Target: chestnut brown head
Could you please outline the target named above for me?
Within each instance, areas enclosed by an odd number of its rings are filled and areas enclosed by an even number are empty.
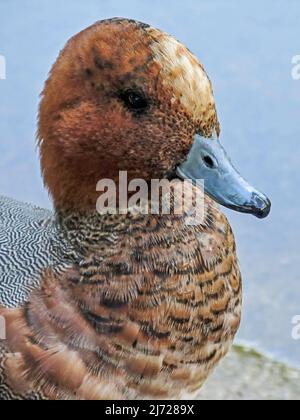
[[[40,108],[39,133],[42,168],[45,182],[58,209],[94,210],[97,198],[96,185],[100,179],[109,178],[117,181],[119,171],[127,171],[129,179],[140,178],[147,180],[166,178],[173,174],[177,167],[189,154],[195,133],[208,137],[220,133],[211,84],[203,68],[192,54],[174,38],[145,24],[125,19],[113,19],[99,22],[73,37],[66,45],[53,67],[43,92]]]

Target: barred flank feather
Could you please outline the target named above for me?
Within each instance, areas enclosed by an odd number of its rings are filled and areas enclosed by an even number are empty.
[[[39,285],[41,273],[47,268],[52,267],[55,272],[60,272],[72,262],[70,246],[63,241],[58,231],[53,214],[49,211],[35,207],[29,204],[25,204],[5,197],[0,196],[0,304],[9,307],[15,307],[25,302],[28,298],[31,291]]]

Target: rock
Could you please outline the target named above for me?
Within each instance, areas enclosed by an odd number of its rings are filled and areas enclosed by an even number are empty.
[[[220,365],[209,379],[198,395],[196,399],[205,400],[300,400],[300,371],[268,358],[251,349],[247,349],[239,346],[235,346],[230,353]]]

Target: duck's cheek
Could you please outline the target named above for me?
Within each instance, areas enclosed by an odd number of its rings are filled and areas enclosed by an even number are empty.
[[[124,152],[126,145],[123,140],[124,136],[128,138],[130,133],[134,128],[134,124],[121,107],[105,106],[100,107],[96,103],[85,101],[75,108],[65,110],[53,124],[53,132],[58,142],[62,147],[63,152],[65,155],[83,153],[83,155],[90,153],[101,153],[105,150],[108,154],[111,152]]]
[[[194,127],[192,123],[188,121],[185,115],[168,108],[166,109],[158,109],[138,121],[139,126],[136,127],[135,136],[137,140],[137,147],[143,154],[143,151],[147,153],[146,160],[155,164],[157,168],[162,170],[161,177],[164,177],[164,171],[174,170],[179,163],[186,158],[193,143]]]

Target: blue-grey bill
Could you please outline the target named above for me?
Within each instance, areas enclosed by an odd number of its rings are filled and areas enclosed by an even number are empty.
[[[213,199],[220,204],[226,207],[239,212],[252,214],[259,218],[264,218],[269,215],[271,208],[271,201],[262,193],[249,184],[239,173],[233,165],[225,150],[217,138],[206,139],[196,134],[193,145],[186,161],[181,164],[177,169],[177,175],[182,179],[187,179],[196,182],[199,180],[204,180],[204,184],[205,192]]]

